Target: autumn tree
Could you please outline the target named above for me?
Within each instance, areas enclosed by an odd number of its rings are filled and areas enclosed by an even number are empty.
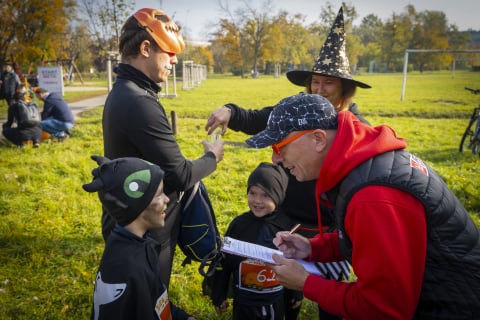
[[[259,60],[263,59],[267,51],[265,47],[265,43],[270,35],[272,5],[270,0],[265,1],[261,4],[262,9],[257,9],[250,5],[248,1],[242,0],[243,7],[238,8],[233,12],[226,1],[219,0],[218,4],[220,9],[227,18],[222,19],[215,33],[215,35],[218,41],[227,45],[228,51],[228,59],[233,63],[232,67],[237,69],[235,71],[243,77],[247,69],[251,69],[254,74],[256,74]]]
[[[93,58],[92,53],[90,49],[92,43],[90,34],[87,29],[85,25],[76,25],[74,26],[69,26],[67,35],[67,39],[65,51],[68,52],[68,56],[72,59],[80,72],[84,72],[88,70],[92,65]]]
[[[224,72],[230,70],[242,75],[247,66],[268,66],[281,63],[283,69],[310,69],[331,28],[339,8],[327,1],[321,11],[318,20],[306,26],[304,16],[280,11],[277,15],[265,15],[269,19],[262,20],[256,19],[255,12],[262,13],[262,11],[255,11],[246,5],[244,0],[245,7],[233,14],[226,6],[227,2],[221,2],[230,14],[220,20],[211,40],[211,48],[215,62],[215,70]],[[347,54],[352,72],[356,71],[357,66],[369,67],[372,62],[377,62],[382,66],[386,66],[379,71],[398,71],[403,69],[405,49],[461,49],[468,45],[468,33],[459,31],[454,25],[448,25],[445,13],[438,11],[428,11],[418,12],[409,4],[401,14],[395,13],[384,21],[374,14],[366,15],[358,28],[352,24],[358,16],[354,6],[343,4]],[[410,66],[416,69],[435,69],[448,68],[454,56],[453,54],[417,54],[412,56]],[[265,28],[259,30],[257,22],[265,21]],[[261,38],[255,31],[262,31]]]
[[[94,40],[91,49],[94,56],[96,57],[93,63],[98,70],[104,70],[106,65],[105,60],[108,54],[112,52],[118,52],[119,39],[122,26],[133,10],[134,4],[131,0],[79,0],[80,6],[80,10],[84,22]]]
[[[379,35],[381,34],[383,27],[383,23],[381,19],[377,16],[373,14],[369,14],[363,18],[359,26],[355,28],[353,32],[357,35],[362,45],[363,49],[363,54],[359,58],[359,64],[370,68],[370,63],[374,63],[376,59],[380,56],[381,44]]]
[[[318,37],[313,36],[309,29],[304,27],[305,16],[300,14],[291,15],[285,11],[281,11],[277,16],[273,17],[270,32],[270,40],[265,45],[269,61],[273,64],[280,63],[283,69],[292,69],[295,67],[304,68],[310,68],[314,58],[318,53],[317,45]]]
[[[230,71],[230,67],[226,57],[228,49],[225,47],[220,39],[214,39],[210,42],[209,49],[212,53],[213,61],[214,59],[213,72],[216,73],[222,74]]]
[[[449,25],[447,34],[449,43],[450,50],[474,49],[476,48],[468,46],[472,40],[471,36],[471,32],[467,31],[461,32],[456,25]],[[468,61],[472,66],[480,64],[478,60],[478,53],[477,56],[477,61],[474,53],[453,53],[452,57],[455,61],[459,60],[461,65],[465,66]],[[480,49],[480,45],[477,45],[476,49]]]
[[[415,17],[413,28],[413,36],[409,46],[412,49],[426,49],[445,50],[449,49],[448,30],[447,20],[445,14],[439,11],[424,11],[417,14],[416,15],[414,10],[409,13]],[[415,64],[416,68],[422,72],[425,68],[434,69],[443,69],[449,66],[452,60],[451,54],[418,53],[418,54],[413,55],[411,61]]]
[[[242,70],[245,64],[241,53],[244,45],[243,40],[240,36],[240,31],[235,23],[230,21],[227,19],[221,19],[217,30],[213,33],[214,39],[212,42],[212,52],[217,66],[223,66],[228,67],[231,71],[235,73],[235,70]]]
[[[178,56],[179,60],[179,64],[183,64],[183,61],[190,60],[196,64],[205,65],[209,70],[213,69],[214,63],[213,53],[210,49],[205,46],[197,45],[198,46],[191,45],[187,45],[185,49],[182,54]]]
[[[386,21],[382,30],[379,36],[381,45],[379,60],[385,63],[388,71],[397,71],[402,69],[403,65],[404,52],[407,49],[412,38],[412,22],[408,15],[400,15],[393,13],[391,18]]]
[[[450,50],[460,47],[459,43],[454,40],[454,36],[459,34],[454,26],[449,26],[447,20],[446,15],[440,11],[429,11],[417,12],[413,5],[407,5],[403,13],[399,14],[394,14],[383,26],[379,41],[381,45],[380,57],[382,61],[386,62],[391,71],[397,71],[402,68],[405,50],[409,49],[430,50]],[[416,53],[411,57],[410,61],[414,68],[421,71],[428,69],[433,70],[444,69],[449,67],[453,58],[451,54],[439,53]]]
[[[0,25],[0,64],[6,61],[16,62],[25,73],[31,65],[38,63],[42,60],[51,60],[68,58],[68,53],[64,51],[67,34],[67,28],[68,24],[73,18],[76,4],[74,0],[53,0],[49,1],[39,0],[11,0],[0,2],[0,14],[2,17],[2,22]]]
[[[260,12],[251,8],[249,8],[250,13],[252,18],[247,21],[243,29],[242,35],[245,39],[247,45],[246,48],[253,50],[245,50],[244,52],[251,62],[251,69],[254,76],[258,75],[258,61],[263,58],[265,58],[265,43],[269,41],[269,38],[273,38],[270,32],[271,26],[271,22],[269,16],[268,11]]]

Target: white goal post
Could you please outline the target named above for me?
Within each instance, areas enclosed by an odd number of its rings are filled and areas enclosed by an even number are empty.
[[[406,49],[405,52],[404,60],[403,77],[402,84],[401,97],[401,101],[403,101],[404,100],[406,84],[407,71],[408,63],[408,56],[410,52],[413,53],[480,53],[480,49],[464,50],[454,50],[432,49]]]

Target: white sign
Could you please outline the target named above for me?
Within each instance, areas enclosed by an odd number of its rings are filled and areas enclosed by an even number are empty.
[[[63,74],[61,66],[53,66],[49,67],[39,66],[38,69],[38,76],[39,86],[51,92],[59,93],[62,97],[64,95],[64,91]]]

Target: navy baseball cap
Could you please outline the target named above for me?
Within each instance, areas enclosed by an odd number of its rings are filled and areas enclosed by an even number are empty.
[[[337,120],[337,114],[332,104],[325,98],[317,94],[300,93],[283,99],[274,107],[269,117],[266,129],[246,140],[246,142],[249,146],[257,148],[263,148],[269,146],[282,140],[290,133],[294,131],[300,131],[316,129],[336,129],[338,125]]]

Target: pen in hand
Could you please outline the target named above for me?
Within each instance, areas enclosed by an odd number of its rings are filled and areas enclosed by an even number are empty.
[[[301,226],[301,224],[296,224],[289,232],[289,234],[294,234]]]
[[[291,228],[289,232],[289,234],[294,234],[301,226],[301,224],[297,224]],[[276,239],[274,239],[273,242],[276,246],[278,249],[283,243],[283,241],[279,243],[276,242]]]

